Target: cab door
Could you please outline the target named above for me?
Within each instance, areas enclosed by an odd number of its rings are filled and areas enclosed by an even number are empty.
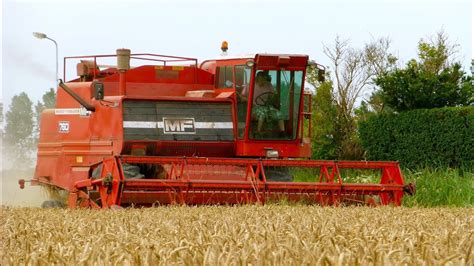
[[[255,63],[251,72],[249,91],[247,95],[247,104],[246,125],[243,139],[237,143],[237,156],[266,157],[270,154],[280,157],[309,157],[311,152],[310,143],[303,142],[299,134],[302,116],[302,109],[304,77],[309,56],[303,55],[285,55],[257,54],[254,60]]]

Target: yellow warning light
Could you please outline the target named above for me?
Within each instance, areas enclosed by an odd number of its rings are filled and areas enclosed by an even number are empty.
[[[76,163],[83,163],[83,157],[81,156],[76,156]]]
[[[227,41],[223,41],[221,45],[221,49],[224,53],[225,52],[228,50],[228,42]]]

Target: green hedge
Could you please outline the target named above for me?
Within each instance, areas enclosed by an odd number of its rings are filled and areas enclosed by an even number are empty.
[[[392,160],[399,161],[402,167],[412,169],[424,167],[461,167],[470,171],[474,170],[474,106],[470,107],[458,107],[430,109],[421,109],[395,114],[383,114],[371,116],[365,121],[359,123],[359,131],[361,142],[367,153],[367,160]]]

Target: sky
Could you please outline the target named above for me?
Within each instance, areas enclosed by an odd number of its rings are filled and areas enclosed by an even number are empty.
[[[52,41],[35,39],[31,32],[42,32],[57,41],[59,50],[59,76],[63,71],[63,57],[76,55],[113,54],[117,48],[130,48],[133,53],[151,53],[192,57],[202,60],[219,57],[221,41],[226,40],[229,44],[229,54],[239,54],[263,52],[308,54],[310,58],[327,66],[329,62],[323,51],[324,45],[331,45],[336,36],[350,40],[351,46],[358,47],[379,37],[388,37],[392,41],[391,50],[403,63],[415,57],[419,40],[433,35],[443,29],[452,41],[460,45],[458,58],[468,72],[473,56],[473,6],[470,0],[396,0],[384,1],[380,0],[350,1],[346,0],[306,1],[159,1],[90,0],[72,1],[22,1],[4,0],[2,4],[1,49],[2,70],[1,75],[2,93],[0,97],[7,108],[13,96],[25,91],[35,103],[50,88],[55,86],[55,47]]]

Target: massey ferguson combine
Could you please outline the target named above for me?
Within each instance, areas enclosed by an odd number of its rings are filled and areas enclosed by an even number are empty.
[[[131,54],[129,49],[118,49],[116,55],[103,55],[68,57],[64,59],[64,80],[68,72],[66,67],[71,60],[77,62],[77,78],[58,85],[56,108],[42,111],[36,169],[32,184],[47,186],[66,192],[68,207],[108,208],[114,206],[149,206],[155,204],[224,204],[263,203],[276,200],[301,201],[326,205],[336,205],[348,203],[379,205],[400,205],[405,192],[412,192],[410,184],[406,186],[397,162],[338,161],[325,161],[309,160],[311,153],[311,95],[304,91],[305,73],[308,63],[308,55],[272,54],[258,54],[246,57],[223,57],[198,63],[197,59],[153,54]],[[375,183],[347,183],[344,173],[348,169],[350,174],[367,168],[377,173],[379,181]],[[99,61],[116,57],[116,65],[103,67]],[[311,182],[296,182],[302,175]],[[131,67],[130,61],[142,63]],[[25,186],[22,179],[19,186]]]

